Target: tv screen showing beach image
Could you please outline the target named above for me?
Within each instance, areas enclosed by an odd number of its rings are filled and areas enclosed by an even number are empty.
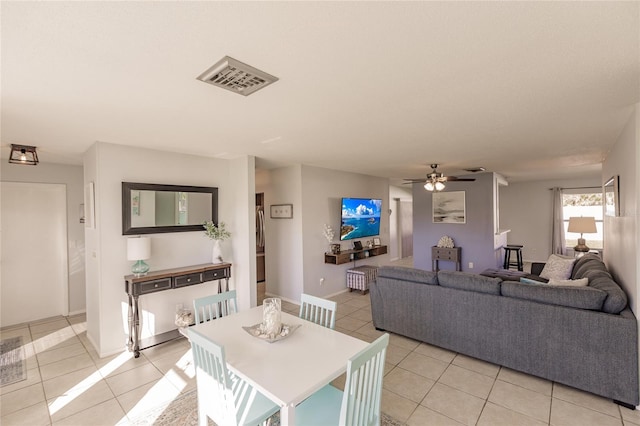
[[[380,229],[382,199],[376,199],[348,198],[342,198],[342,209],[340,235],[340,240],[346,240],[379,235]]]

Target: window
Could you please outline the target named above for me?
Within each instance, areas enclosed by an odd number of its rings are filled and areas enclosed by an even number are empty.
[[[567,232],[569,220],[570,217],[577,217],[582,216],[589,217],[594,217],[596,222],[597,233],[593,234],[584,234],[583,237],[586,241],[586,245],[591,249],[597,249],[601,250],[603,247],[603,205],[601,192],[580,192],[583,191],[593,191],[593,189],[579,190],[565,190],[563,194],[563,216],[566,244],[567,247],[571,248],[577,245],[577,239],[580,238],[580,234]]]

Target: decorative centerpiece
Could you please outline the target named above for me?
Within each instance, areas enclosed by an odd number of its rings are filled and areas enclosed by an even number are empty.
[[[175,319],[175,323],[179,328],[183,329],[189,326],[193,323],[193,313],[188,309],[181,308],[176,311]]]
[[[441,237],[437,245],[437,247],[442,248],[453,248],[455,247],[454,242],[452,238],[448,236],[445,236]]]
[[[263,322],[247,327],[242,328],[253,336],[265,340],[270,343],[281,340],[291,335],[301,324],[288,325],[281,322],[281,299],[277,298],[266,298],[263,302]]]
[[[217,225],[211,221],[206,221],[203,225],[205,230],[205,234],[209,239],[213,240],[212,263],[216,264],[223,263],[222,253],[221,246],[221,242],[231,237],[231,233],[225,229],[225,223],[221,222]]]
[[[266,298],[263,302],[263,331],[268,337],[272,339],[279,335],[282,329],[281,316],[281,299],[277,298]]]
[[[334,244],[332,244],[335,234],[335,233],[331,226],[327,224],[324,224],[324,227],[323,234],[329,243],[330,249],[329,253],[337,254],[333,252],[335,249]]]

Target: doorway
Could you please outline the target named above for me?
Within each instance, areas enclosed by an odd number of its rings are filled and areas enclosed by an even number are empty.
[[[256,213],[256,259],[257,293],[257,302],[259,306],[265,297],[266,290],[265,261],[265,227],[264,204],[264,193],[255,193]]]
[[[412,201],[408,201],[398,200],[398,207],[399,213],[398,217],[399,225],[399,233],[401,242],[400,247],[400,258],[407,258],[413,256],[413,205]]]
[[[4,326],[17,324],[60,315],[68,315],[68,267],[66,185],[60,184],[2,182],[0,187],[2,203],[0,213],[2,219],[0,233],[1,237],[0,248],[2,269],[0,274],[1,288],[1,310],[0,323]]]

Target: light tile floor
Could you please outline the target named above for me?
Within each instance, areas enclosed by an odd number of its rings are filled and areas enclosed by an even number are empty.
[[[86,337],[84,315],[65,318],[53,318],[1,330],[0,338],[23,335],[29,356],[27,380],[0,388],[0,425],[104,425],[127,424],[134,418],[155,407],[164,404],[195,386],[188,342],[185,338],[144,350],[137,360],[127,352],[100,359]],[[640,425],[640,411],[623,408],[603,398],[397,335],[390,335],[382,401],[382,411],[409,425],[624,425]],[[355,292],[341,294],[332,298],[338,302],[336,329],[363,340],[372,341],[381,334],[372,326],[369,296]],[[283,302],[283,309],[297,316],[299,305]],[[345,381],[343,376],[334,381],[335,386],[342,387]]]

